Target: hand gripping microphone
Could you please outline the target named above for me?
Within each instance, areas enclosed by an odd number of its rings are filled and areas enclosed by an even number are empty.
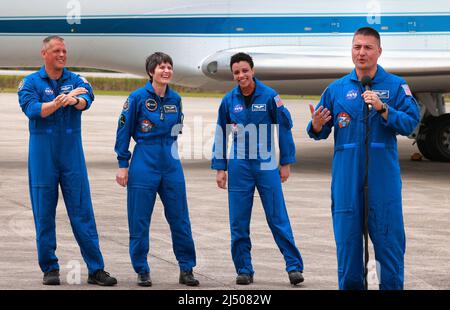
[[[363,87],[364,87],[366,91],[369,90],[371,90],[372,81],[371,77],[367,76],[363,76],[361,79],[361,83]],[[372,109],[372,105],[370,104],[368,104],[368,109],[370,110]]]

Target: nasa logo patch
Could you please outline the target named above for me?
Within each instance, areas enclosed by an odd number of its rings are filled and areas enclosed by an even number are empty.
[[[234,106],[233,111],[234,113],[238,113],[242,112],[244,108],[243,105],[239,104]]]
[[[338,122],[339,128],[343,128],[348,127],[351,121],[350,115],[345,112],[340,112],[338,116]]]
[[[44,93],[47,95],[53,95],[54,93],[53,89],[52,89],[48,87],[44,90]]]
[[[351,90],[347,92],[346,97],[347,100],[353,100],[357,98],[358,94],[359,93],[355,90]]]

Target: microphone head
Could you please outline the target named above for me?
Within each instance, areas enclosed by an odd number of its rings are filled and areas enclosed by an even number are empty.
[[[364,76],[361,78],[361,82],[363,87],[368,87],[366,86],[370,87],[372,84],[372,78],[369,76]]]

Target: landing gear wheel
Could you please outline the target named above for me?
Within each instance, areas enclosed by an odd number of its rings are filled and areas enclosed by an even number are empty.
[[[450,114],[443,114],[442,116],[430,118],[427,122],[426,128],[421,131],[417,140],[418,145],[419,149],[424,156],[429,159],[435,161],[450,162]]]

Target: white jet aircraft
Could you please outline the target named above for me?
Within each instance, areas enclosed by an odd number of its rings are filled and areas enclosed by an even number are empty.
[[[432,160],[450,161],[450,114],[446,113],[443,93],[450,92],[450,0],[438,0],[428,2],[419,0],[379,1],[348,0],[339,2],[330,0],[303,1],[283,0],[169,0],[161,1],[139,0],[122,1],[106,0],[16,0],[2,1],[0,15],[0,66],[7,67],[41,66],[39,51],[43,37],[56,34],[64,37],[70,49],[69,66],[99,68],[139,74],[145,77],[144,60],[151,52],[164,51],[173,57],[175,66],[174,84],[206,90],[227,90],[232,87],[229,66],[229,56],[241,50],[254,56],[257,77],[282,93],[320,95],[328,83],[352,71],[351,50],[352,35],[358,27],[369,26],[381,32],[383,53],[379,63],[389,71],[405,78],[421,106],[421,123],[412,136],[416,140],[423,155]]]

